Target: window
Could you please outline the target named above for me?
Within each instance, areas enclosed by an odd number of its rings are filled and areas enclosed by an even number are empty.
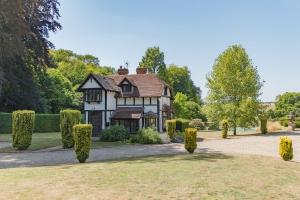
[[[164,95],[167,96],[168,94],[168,88],[166,86],[164,89]]]
[[[88,102],[101,102],[102,100],[102,91],[98,89],[88,89],[90,90],[86,90],[85,93],[85,101]]]
[[[131,85],[127,84],[123,84],[122,87],[122,92],[124,93],[128,93],[132,92],[132,88]]]
[[[145,128],[151,127],[152,128],[156,128],[156,118],[145,118]]]

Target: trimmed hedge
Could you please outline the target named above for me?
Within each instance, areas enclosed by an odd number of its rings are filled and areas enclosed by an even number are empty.
[[[25,150],[31,145],[32,137],[33,129],[34,131],[35,112],[30,110],[20,110],[18,111],[14,111],[12,114],[12,129],[13,147],[18,150]]]
[[[194,119],[189,122],[189,127],[194,128],[196,128],[198,130],[204,130],[205,128],[205,123],[201,120],[203,119]]]
[[[109,128],[102,131],[100,135],[100,140],[102,141],[109,142],[120,141],[124,141],[129,138],[129,133],[127,129],[122,126],[116,125],[114,125]]]
[[[79,110],[75,110],[67,109],[65,110],[61,110],[60,113],[60,125],[62,140],[63,148],[72,148],[74,145],[74,140],[72,132],[73,127],[75,124],[79,124],[81,119],[81,114]]]
[[[80,163],[84,163],[89,156],[89,154],[91,146],[92,126],[91,124],[90,124],[78,124],[73,126],[73,131],[74,139],[75,145],[74,143],[74,148],[77,158]]]
[[[176,119],[176,130],[179,131],[184,132],[186,128],[190,127],[189,126],[189,122],[191,121],[184,119]]]
[[[261,122],[260,127],[261,133],[264,134],[268,133],[267,125],[268,119],[266,118],[261,118],[260,121]]]
[[[281,156],[283,160],[288,161],[293,159],[293,153],[292,140],[286,136],[282,136],[281,138],[280,136],[279,152],[280,157]]]
[[[175,138],[176,130],[176,120],[166,120],[166,127],[167,133],[171,141]]]
[[[228,126],[228,121],[227,120],[223,120],[222,123],[222,137],[223,139],[227,138],[228,134],[229,124]]]
[[[197,129],[193,128],[188,128],[186,129],[185,130],[184,145],[186,150],[190,153],[193,153],[194,151],[197,147],[197,141],[196,143],[197,137]]]
[[[34,132],[59,132],[60,130],[60,115],[58,114],[35,114],[35,123]],[[3,133],[12,133],[12,114],[10,113],[0,113],[0,134]]]
[[[144,129],[140,129],[136,137],[136,141],[141,144],[162,144],[162,141],[158,132],[155,130],[151,128],[148,128]]]

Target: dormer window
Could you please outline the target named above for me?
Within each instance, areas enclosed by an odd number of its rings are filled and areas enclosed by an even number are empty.
[[[164,95],[167,96],[168,94],[168,87],[165,87],[164,90]]]
[[[101,102],[102,100],[102,93],[100,89],[89,89],[85,91],[85,101],[88,102]]]
[[[122,92],[125,93],[131,93],[132,91],[132,86],[129,84],[123,84],[122,87]]]

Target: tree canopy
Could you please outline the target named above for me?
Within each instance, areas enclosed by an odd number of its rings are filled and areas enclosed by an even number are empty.
[[[256,124],[260,107],[259,98],[262,85],[257,69],[253,65],[247,54],[245,49],[238,45],[233,45],[223,52],[216,60],[213,66],[212,72],[207,77],[207,85],[209,89],[207,100],[206,111],[210,119],[219,122],[224,119],[228,120],[230,124],[234,129],[234,133],[235,135],[237,126],[246,127]]]
[[[287,115],[291,113],[292,112],[298,115],[299,117],[300,113],[300,93],[298,92],[287,92],[278,96],[277,96],[275,104],[275,111],[274,113],[276,117],[282,117]]]

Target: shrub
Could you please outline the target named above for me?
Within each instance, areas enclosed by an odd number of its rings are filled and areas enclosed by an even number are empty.
[[[58,114],[36,114],[35,124],[35,128],[34,131],[37,132],[59,132],[60,130],[60,115]]]
[[[283,118],[279,118],[279,121],[282,126],[287,127],[288,127],[289,122],[287,117],[281,117]]]
[[[109,128],[102,131],[100,135],[100,140],[103,141],[109,142],[118,141],[124,141],[129,138],[129,133],[127,129],[122,126],[116,125],[114,125]]]
[[[194,128],[189,128],[185,129],[185,136],[184,138],[185,148],[189,153],[193,153],[194,151],[197,147],[197,141],[196,143],[197,135],[197,130]]]
[[[21,110],[19,111],[14,111],[12,115],[12,131],[13,143],[13,147],[19,150],[26,150],[31,144],[32,138],[32,134],[34,129],[35,113],[34,111],[26,110]]]
[[[227,138],[228,134],[229,124],[228,126],[228,121],[227,120],[223,120],[222,123],[222,138],[225,138],[223,139]]]
[[[194,119],[189,122],[189,126],[192,128],[196,128],[198,130],[204,130],[205,129],[205,125],[203,121],[201,120],[203,119]]]
[[[300,119],[298,118],[296,118],[295,125],[296,128],[300,128]]]
[[[267,127],[268,119],[266,118],[261,118],[260,120],[261,124],[260,125],[260,129],[262,134],[266,134],[268,131]]]
[[[78,161],[81,163],[85,162],[88,157],[89,157],[89,153],[91,145],[92,126],[91,124],[78,124],[73,126],[74,143],[74,148]]]
[[[176,120],[166,120],[166,125],[167,133],[171,141],[172,140],[175,138],[176,130]]]
[[[12,117],[11,113],[0,113],[0,133],[11,133],[12,131]]]
[[[137,142],[141,144],[161,144],[162,142],[162,141],[158,132],[151,128],[147,128],[145,129],[140,129],[138,132],[136,139]]]
[[[189,126],[189,120],[183,119],[176,119],[176,130],[179,131],[184,132],[186,128],[190,127]]]
[[[207,124],[207,129],[210,130],[219,130],[219,122],[209,122],[205,123]]]
[[[73,126],[80,123],[81,114],[80,111],[76,110],[73,110],[68,109],[64,110],[61,110],[60,113],[60,127],[61,131],[63,148],[72,148],[74,145],[74,140],[72,132]]]
[[[284,159],[282,160],[288,161],[293,159],[293,153],[292,140],[286,136],[282,136],[284,137],[280,137],[279,152],[280,156]]]

